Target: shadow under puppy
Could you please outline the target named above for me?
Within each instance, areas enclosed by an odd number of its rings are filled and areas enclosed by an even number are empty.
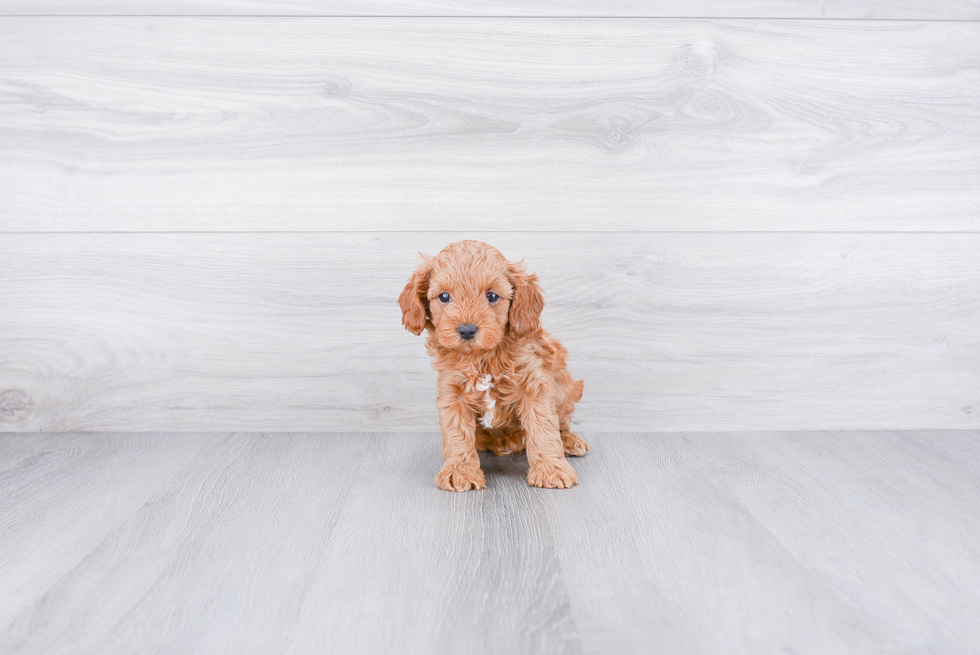
[[[540,327],[540,317],[544,302],[536,275],[526,273],[522,264],[508,261],[496,248],[479,241],[468,240],[450,244],[433,258],[425,257],[398,298],[404,327],[416,335],[428,329],[427,347],[438,375],[438,409],[443,441],[444,465],[435,480],[440,488],[459,492],[486,487],[477,450],[491,450],[500,456],[526,450],[530,469],[526,480],[534,487],[569,488],[577,483],[577,474],[564,455],[582,456],[589,445],[569,428],[575,403],[581,399],[584,382],[574,380],[565,367],[566,349]]]

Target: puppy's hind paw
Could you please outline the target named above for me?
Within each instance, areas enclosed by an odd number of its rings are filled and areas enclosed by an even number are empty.
[[[477,490],[485,488],[486,484],[484,475],[481,468],[459,463],[446,463],[435,479],[438,486],[442,489],[449,491],[464,492],[472,489]]]
[[[492,448],[495,455],[502,457],[506,457],[524,451],[524,444],[509,442],[507,443],[498,445]]]
[[[583,456],[589,451],[589,444],[577,434],[569,432],[562,432],[561,437],[565,455],[578,457]]]
[[[579,483],[574,468],[563,459],[559,460],[547,460],[539,462],[531,467],[527,477],[528,484],[535,487],[560,489],[569,488]]]

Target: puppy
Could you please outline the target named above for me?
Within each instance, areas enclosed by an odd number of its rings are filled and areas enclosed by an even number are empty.
[[[526,450],[530,469],[526,479],[532,487],[567,488],[577,484],[577,474],[564,455],[584,456],[589,445],[570,428],[574,404],[581,399],[584,382],[574,380],[565,367],[566,349],[540,327],[540,316],[544,303],[536,275],[526,273],[522,264],[510,262],[494,247],[478,241],[468,240],[450,244],[434,258],[425,258],[398,298],[404,327],[418,336],[424,329],[429,331],[426,346],[438,375],[437,405],[441,428],[444,463],[435,480],[440,488],[457,492],[486,487],[477,451],[491,450],[500,456]]]

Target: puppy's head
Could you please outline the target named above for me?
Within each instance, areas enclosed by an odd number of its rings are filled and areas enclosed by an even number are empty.
[[[427,328],[433,329],[440,347],[466,352],[494,349],[504,338],[525,336],[540,327],[540,317],[544,302],[536,276],[525,272],[522,264],[510,262],[495,248],[479,241],[466,240],[451,244],[433,258],[425,258],[409,280],[399,297],[403,326],[417,335]]]

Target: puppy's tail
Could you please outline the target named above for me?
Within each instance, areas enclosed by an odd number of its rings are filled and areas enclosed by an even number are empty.
[[[572,386],[572,394],[574,398],[574,402],[578,402],[581,400],[584,388],[584,380],[574,381],[574,383]]]

